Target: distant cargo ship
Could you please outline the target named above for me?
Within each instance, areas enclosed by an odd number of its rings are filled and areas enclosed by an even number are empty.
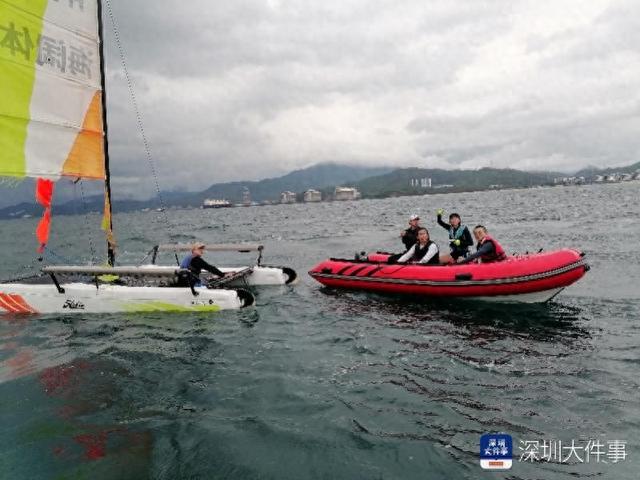
[[[220,199],[205,199],[202,206],[204,208],[220,208],[231,207],[232,205],[228,200]]]

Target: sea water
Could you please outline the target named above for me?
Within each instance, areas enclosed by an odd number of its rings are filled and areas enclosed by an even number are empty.
[[[257,306],[214,314],[134,314],[9,317],[0,318],[0,412],[4,434],[0,438],[0,478],[5,479],[445,479],[510,478],[516,479],[637,478],[640,467],[640,227],[639,182],[620,184],[496,191],[359,201],[208,210],[170,210],[116,214],[114,221],[121,263],[139,262],[154,244],[170,242],[264,242],[265,263],[295,267],[300,277],[297,285],[256,289]],[[328,256],[349,257],[360,251],[400,251],[400,232],[415,212],[444,250],[447,233],[434,222],[436,208],[459,212],[467,225],[484,224],[510,253],[571,247],[584,251],[592,268],[584,278],[544,306],[515,306],[449,301],[407,303],[405,299],[324,289],[305,273]],[[105,244],[98,215],[56,216],[54,211],[49,262],[103,262]],[[1,278],[28,274],[39,266],[33,233],[37,219],[1,221]],[[479,436],[499,431],[513,437],[513,467],[507,472],[485,472],[479,465]],[[254,262],[254,254],[209,254],[206,258],[214,264],[239,265]],[[532,446],[569,446],[558,456],[532,460]],[[598,459],[588,441],[602,444]]]

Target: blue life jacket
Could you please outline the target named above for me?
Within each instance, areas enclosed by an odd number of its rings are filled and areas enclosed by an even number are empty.
[[[180,264],[180,268],[185,269],[189,269],[191,264],[191,262],[194,256],[193,254],[189,254],[182,260]]]
[[[202,286],[202,283],[197,275],[196,276],[193,271],[186,277],[190,280],[184,280],[193,284],[194,287],[198,287]],[[193,254],[189,254],[181,261],[180,266],[181,269],[190,269],[192,260],[193,260],[194,256]]]
[[[449,232],[449,239],[453,240],[462,238],[464,231],[467,227],[465,225],[461,224],[460,224],[456,231],[453,226],[450,227]]]

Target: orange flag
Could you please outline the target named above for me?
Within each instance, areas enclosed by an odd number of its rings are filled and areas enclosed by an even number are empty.
[[[54,187],[54,182],[48,179],[38,178],[36,184],[36,201],[45,207],[42,219],[40,221],[36,229],[36,236],[40,244],[37,252],[42,253],[48,241],[49,237],[51,214],[51,203]]]

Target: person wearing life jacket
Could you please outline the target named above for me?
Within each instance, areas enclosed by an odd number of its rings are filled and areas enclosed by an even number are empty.
[[[469,249],[473,244],[473,240],[470,232],[466,225],[462,225],[460,215],[456,213],[451,213],[449,216],[449,223],[444,222],[441,217],[445,212],[441,208],[437,210],[437,221],[439,225],[448,231],[450,243],[450,253],[451,259],[455,262],[461,257],[466,257],[469,253]]]
[[[419,224],[420,219],[418,215],[414,214],[410,216],[409,223],[409,228],[401,232],[400,236],[403,243],[405,247],[405,252],[407,251],[416,243],[417,239],[418,231],[421,227]]]
[[[209,272],[219,277],[225,276],[225,273],[221,271],[216,267],[206,262],[202,257],[205,250],[205,245],[202,243],[194,243],[192,246],[191,253],[182,260],[180,264],[180,268],[189,270],[191,274],[191,279],[193,282],[194,286],[201,286],[200,275],[201,271],[204,270]],[[185,282],[183,279],[182,281],[183,285]]]
[[[470,262],[485,263],[497,262],[505,260],[507,256],[501,245],[487,233],[487,229],[482,225],[477,225],[474,229],[473,234],[477,241],[477,251],[465,258],[461,257],[457,260],[459,264],[470,263]]]
[[[397,260],[397,263],[408,263],[434,265],[439,265],[439,250],[435,242],[430,240],[428,229],[422,227],[418,229],[418,240],[408,251]]]

